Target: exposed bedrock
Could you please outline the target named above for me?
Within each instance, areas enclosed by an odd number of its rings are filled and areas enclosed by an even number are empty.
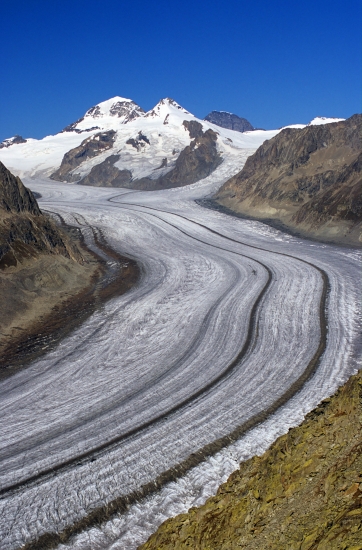
[[[248,158],[242,171],[227,181],[215,196],[218,202],[235,212],[263,219],[274,219],[306,235],[324,239],[356,244],[361,243],[362,212],[361,179],[362,158],[361,149],[362,115],[354,115],[345,121],[299,129],[286,128],[273,138],[265,142],[252,156]]]
[[[80,181],[81,185],[87,185],[107,187],[120,187],[143,190],[154,190],[178,187],[194,183],[210,175],[223,160],[216,148],[217,135],[213,130],[202,131],[202,125],[195,121],[184,121],[184,125],[194,139],[191,143],[182,150],[176,161],[174,168],[167,173],[157,178],[146,177],[133,181],[131,171],[125,169],[121,170],[113,165],[120,159],[120,155],[111,155],[101,163],[93,167],[90,173]],[[135,138],[130,138],[127,143],[139,151],[149,144],[148,137],[139,132]],[[158,169],[167,167],[167,158],[164,158]]]
[[[2,219],[5,213],[14,213],[27,212],[36,215],[41,214],[35,198],[31,191],[24,186],[21,181],[20,178],[15,176],[0,162],[0,210]]]
[[[59,254],[77,261],[82,261],[79,251],[59,229],[52,220],[41,213],[35,198],[31,191],[24,186],[19,178],[14,176],[0,161],[0,270],[11,266],[15,266],[24,259],[35,257],[40,254]]]
[[[124,118],[123,124],[125,124],[144,114],[144,110],[133,101],[123,100],[118,100],[109,108],[109,115],[119,118]],[[97,119],[102,116],[101,110],[99,104],[91,108],[86,112],[85,116],[70,124],[65,127],[61,132],[73,132],[80,133],[98,128],[98,126],[92,126],[90,123],[90,127],[83,129],[76,128],[78,125],[86,119],[91,123],[92,119]]]
[[[100,132],[83,140],[79,146],[67,152],[64,156],[59,169],[50,176],[52,180],[71,182],[78,181],[80,178],[78,174],[72,173],[74,169],[78,167],[83,162],[88,159],[95,157],[107,150],[112,148],[116,137],[116,133],[113,129],[105,132]]]
[[[25,143],[28,141],[19,135],[15,135],[14,137],[6,139],[1,142],[0,143],[0,149],[10,147],[11,145]]]
[[[139,550],[175,550],[189,548],[227,550],[242,548],[250,550],[311,549],[325,550],[335,548],[361,548],[362,506],[361,476],[362,460],[361,448],[362,444],[361,416],[362,376],[361,372],[349,380],[333,397],[322,402],[315,410],[308,414],[304,422],[281,437],[260,457],[255,457],[243,463],[219,489],[217,495],[211,498],[201,508],[191,508],[187,514],[183,514],[165,522]]]
[[[98,268],[93,257],[80,247],[79,239],[75,241],[57,226],[52,219],[42,214],[32,192],[24,186],[19,178],[14,176],[0,162],[0,295],[1,309],[0,332],[0,350],[2,357],[5,349],[12,348],[15,355],[19,339],[23,337],[33,324],[46,316],[63,301],[75,296],[87,287]],[[0,377],[4,374],[1,369]]]
[[[132,173],[128,170],[120,170],[113,165],[120,159],[120,155],[110,155],[101,163],[93,167],[90,173],[79,182],[82,185],[88,185],[101,187],[123,187],[128,185],[132,179]]]
[[[192,120],[189,121],[185,120],[184,122],[183,120],[183,125],[188,131],[191,139],[202,137],[203,133],[203,128],[202,124],[196,121]]]
[[[132,181],[127,187],[134,189],[149,190],[165,189],[183,186],[194,183],[210,175],[222,162],[222,158],[216,148],[217,134],[210,129],[203,133],[199,133],[199,128],[194,125],[185,125],[188,129],[191,135],[198,134],[192,142],[182,150],[176,161],[174,168],[169,172],[157,179],[152,179],[148,177]],[[196,123],[200,126],[202,124]]]
[[[212,111],[203,119],[224,128],[229,129],[236,131],[243,132],[250,131],[254,130],[254,128],[247,119],[238,116],[234,114],[222,111]]]

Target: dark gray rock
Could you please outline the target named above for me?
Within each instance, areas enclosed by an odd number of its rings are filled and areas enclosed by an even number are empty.
[[[251,125],[249,121],[234,114],[222,111],[212,111],[203,119],[224,128],[242,132],[250,131],[254,130],[253,126]]]
[[[0,269],[3,270],[29,259],[34,258],[40,254],[60,254],[68,258],[80,260],[80,254],[78,250],[55,224],[51,219],[43,215],[32,192],[24,186],[19,178],[14,176],[0,161]]]
[[[203,133],[197,137],[186,147],[181,152],[175,163],[175,167],[169,172],[157,179],[143,178],[131,182],[126,186],[133,189],[152,190],[171,188],[188,185],[196,182],[210,175],[221,163],[222,159],[216,148],[217,134],[210,129]],[[197,130],[197,127],[192,126],[192,131]]]
[[[64,156],[61,165],[58,170],[51,175],[50,178],[57,181],[76,181],[80,178],[75,174],[71,174],[71,172],[87,159],[95,157],[103,152],[112,148],[116,137],[116,133],[113,129],[105,132],[101,132],[87,138],[77,147],[67,152]]]
[[[111,107],[109,111],[110,115],[120,118],[121,117],[125,117],[124,124],[144,114],[144,110],[133,101],[128,102],[126,101],[116,101]],[[75,127],[85,119],[84,117],[96,119],[102,117],[101,111],[99,105],[97,105],[92,107],[86,112],[85,116],[80,118],[75,122],[70,124],[63,129],[62,132],[72,132],[81,133],[100,128],[97,126],[92,126],[87,129],[81,130]]]
[[[129,170],[120,170],[113,165],[120,159],[120,155],[110,155],[101,163],[93,167],[89,174],[78,183],[80,184],[101,187],[125,187],[131,182],[132,174]]]
[[[7,148],[11,146],[11,145],[25,143],[28,141],[19,135],[15,135],[14,137],[6,139],[0,143],[0,149],[3,148]]]
[[[185,120],[184,122],[183,120],[183,125],[188,131],[191,139],[194,139],[202,136],[203,134],[203,128],[202,124],[198,122],[193,120],[189,121]]]
[[[145,148],[145,143],[150,144],[150,142],[147,136],[143,135],[141,130],[140,132],[139,130],[137,137],[136,135],[136,138],[129,138],[126,142],[126,144],[130,145],[133,147],[138,151],[140,151],[144,146]]]

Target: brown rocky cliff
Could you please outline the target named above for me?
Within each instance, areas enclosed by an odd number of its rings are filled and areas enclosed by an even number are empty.
[[[14,176],[0,161],[0,269],[4,269],[18,265],[25,261],[36,257],[42,254],[58,254],[82,264],[82,256],[78,248],[70,240],[56,225],[50,218],[42,214],[35,198],[31,191],[24,186],[19,178]]]
[[[362,550],[362,372],[354,376],[332,397],[324,401],[308,415],[303,423],[278,439],[261,457],[255,457],[241,465],[219,489],[218,493],[199,508],[193,508],[187,513],[166,521],[139,550],[231,550],[237,548],[249,550]]]
[[[21,182],[20,178],[16,177],[0,162],[0,211],[17,213],[22,212],[27,212],[35,215],[39,215],[40,211],[34,196],[29,189],[27,189]]]
[[[208,176],[220,165],[223,160],[217,149],[217,133],[210,129],[205,132],[202,131],[202,125],[196,122],[190,123],[184,121],[185,128],[189,131],[190,137],[194,136],[190,144],[183,149],[176,161],[174,168],[164,175],[155,180],[148,177],[133,181],[126,186],[135,189],[147,190],[166,189],[188,185],[196,182]]]
[[[83,305],[89,288],[93,288],[95,279],[100,268],[94,257],[83,246],[80,239],[76,239],[58,227],[53,220],[42,214],[32,193],[14,176],[0,162],[0,298],[1,308],[0,331],[0,378],[10,375],[25,364],[30,352],[45,349],[38,337],[38,333],[51,333],[51,327],[58,323],[58,328],[72,321],[68,318],[69,306],[68,301],[82,300]]]
[[[299,129],[286,128],[270,140],[264,142],[254,155],[248,158],[242,171],[224,184],[215,197],[217,201],[231,210],[246,215],[263,219],[278,219],[288,227],[299,230],[302,234],[319,237],[323,239],[356,244],[360,243],[362,220],[362,155],[361,151],[362,115],[355,115],[345,121]]]

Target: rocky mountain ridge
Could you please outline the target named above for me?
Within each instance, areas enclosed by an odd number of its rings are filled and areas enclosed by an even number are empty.
[[[162,99],[148,114],[135,109],[133,102],[122,103],[122,111],[114,109],[120,102],[111,105],[107,103],[108,111],[99,107],[90,109],[82,121],[82,125],[87,117],[98,118],[102,116],[121,116],[124,125],[137,118],[142,126],[123,136],[120,130],[108,130],[96,133],[84,139],[81,144],[65,154],[59,168],[50,177],[55,180],[69,182],[76,182],[82,185],[91,185],[111,187],[123,187],[135,189],[152,190],[188,185],[206,177],[223,161],[217,146],[218,134],[211,128],[204,130],[202,123],[198,122],[193,116],[170,98]],[[145,174],[137,174],[127,158],[138,160],[144,164],[145,157],[151,162],[151,155],[161,147],[165,154],[159,157],[158,165],[150,166]],[[175,135],[178,145],[171,150],[168,144],[164,148],[165,136],[154,131],[162,125],[165,129],[167,139],[170,131]],[[77,125],[73,125],[72,131],[84,131]],[[88,166],[85,172],[79,172],[76,168]],[[86,164],[92,158],[99,157],[99,161]],[[125,115],[128,108],[132,116]],[[146,122],[142,124],[142,116]],[[108,155],[102,154],[109,150]]]
[[[326,124],[311,125],[301,129],[291,128],[284,129],[270,140],[266,141],[253,155],[248,158],[243,169],[224,184],[215,197],[220,204],[235,212],[261,219],[270,219],[280,221],[286,226],[303,234],[329,240],[357,244],[361,242],[362,212],[361,188],[362,182],[362,156],[361,149],[362,115],[355,115],[345,121]]]
[[[35,198],[31,191],[24,186],[19,178],[10,173],[0,161],[0,270],[20,264],[27,259],[33,258],[40,254],[58,254],[81,263],[81,256],[78,249],[72,245],[68,239],[59,229],[50,218],[42,215]]]
[[[199,120],[170,97],[162,99],[147,113],[132,100],[117,96],[92,107],[80,118],[66,127],[61,133],[41,139],[9,140],[0,150],[0,159],[18,175],[49,177],[56,181],[111,187],[122,187],[151,190],[191,184],[209,175],[226,158],[230,159],[230,175],[233,175],[235,161],[242,151],[243,158],[246,151],[250,154],[266,140],[276,135],[281,130],[252,130],[247,126],[237,126],[235,116],[228,113],[221,113],[220,117],[229,119],[224,123],[214,120],[227,128],[206,120]],[[204,139],[206,135],[214,135],[216,139]],[[318,118],[310,124],[319,124],[322,119]],[[201,132],[204,137],[199,143],[192,143],[196,139],[201,139]],[[333,119],[324,119],[323,124]],[[239,122],[244,120],[238,117]]]
[[[57,226],[53,220],[42,213],[32,192],[0,162],[0,293],[1,309],[0,332],[0,378],[11,374],[11,365],[15,362],[21,361],[21,355],[16,352],[25,341],[25,350],[31,348],[27,342],[28,334],[32,334],[30,338],[32,343],[36,342],[38,331],[43,332],[45,322],[48,331],[51,325],[54,307],[59,313],[61,305],[71,299],[75,299],[89,287],[98,270],[97,262],[80,244],[79,239],[72,238]],[[9,357],[13,358],[8,362]]]
[[[223,111],[212,111],[203,119],[218,126],[240,132],[252,131],[255,129],[250,123],[247,119],[243,118],[231,113]]]

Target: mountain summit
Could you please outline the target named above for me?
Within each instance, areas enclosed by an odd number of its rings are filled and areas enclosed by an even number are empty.
[[[136,118],[144,115],[144,110],[132,100],[118,96],[116,96],[90,108],[82,118],[64,128],[63,132],[75,132],[80,133],[100,128],[99,127],[96,122],[109,126],[114,122],[114,118],[119,118],[118,123],[126,124],[128,122]]]
[[[240,132],[252,131],[254,128],[247,119],[243,118],[231,113],[223,111],[212,111],[203,119],[224,128],[229,129]]]

